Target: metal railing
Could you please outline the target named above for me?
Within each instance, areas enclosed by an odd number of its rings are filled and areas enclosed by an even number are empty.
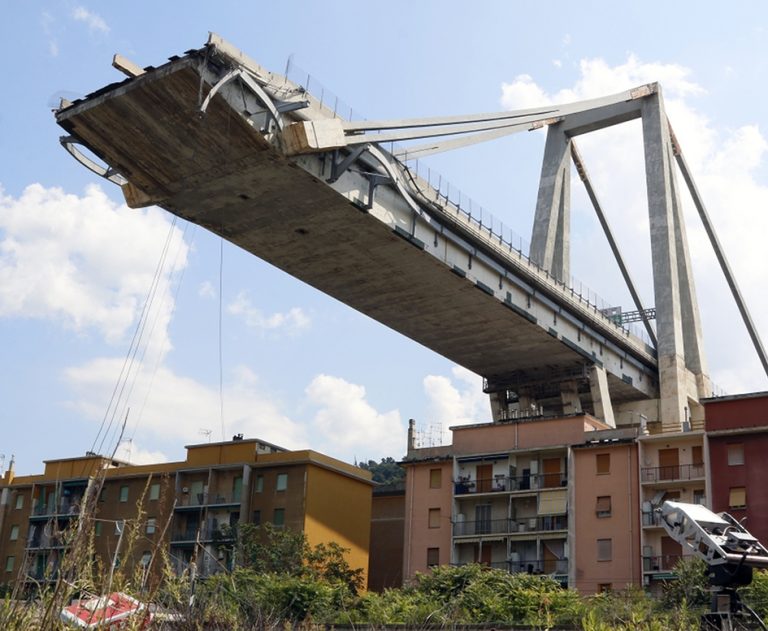
[[[525,518],[511,519],[507,518],[457,522],[453,524],[453,537],[470,536],[476,536],[488,534],[516,534],[530,532],[549,532],[561,530],[567,530],[567,515],[553,515]]]
[[[458,495],[482,493],[509,492],[559,488],[567,486],[567,474],[563,472],[534,474],[522,476],[496,476],[492,478],[460,478],[454,481],[454,494]]]
[[[568,558],[562,559],[550,559],[493,561],[488,563],[482,562],[477,562],[481,565],[495,569],[504,570],[511,574],[518,573],[524,573],[538,575],[559,575],[564,576],[568,574]],[[459,566],[469,565],[469,563],[454,563],[453,566]]]
[[[232,531],[228,529],[203,527],[199,529],[199,542],[221,541],[221,542],[234,540],[234,535]],[[190,542],[194,542],[198,540],[198,528],[187,528],[174,531],[171,535],[171,543]]]
[[[234,494],[213,494],[204,492],[202,493],[188,493],[182,494],[177,504],[177,508],[192,507],[199,507],[217,505],[239,505],[242,497]]]
[[[643,556],[643,571],[648,572],[672,571],[677,563],[681,560],[682,556],[680,555],[676,554],[673,555]]]
[[[661,515],[655,512],[642,512],[642,526],[647,527],[661,527]]]
[[[657,467],[641,468],[641,482],[662,482],[682,480],[691,480],[705,477],[705,468],[703,463],[692,464],[676,465]]]

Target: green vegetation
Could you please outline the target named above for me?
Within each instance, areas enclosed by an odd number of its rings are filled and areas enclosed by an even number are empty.
[[[589,631],[685,631],[699,628],[699,616],[709,606],[704,563],[685,559],[674,569],[678,579],[667,581],[660,598],[653,598],[641,589],[609,592],[585,598],[544,575],[513,574],[475,564],[436,568],[428,574],[419,575],[407,586],[378,593],[362,592],[362,571],[348,567],[343,548],[335,544],[310,546],[302,533],[266,526],[242,525],[231,533],[235,543],[227,543],[238,561],[234,570],[195,581],[192,567],[179,576],[172,571],[169,558],[159,546],[153,555],[154,573],[119,567],[112,578],[112,589],[123,591],[168,613],[155,619],[149,628],[182,631],[242,631],[257,629],[309,628],[312,624],[375,628],[393,624],[417,628],[454,628],[461,625],[522,626],[534,629],[568,628]],[[107,571],[84,562],[80,554],[80,572],[69,572],[68,578],[36,592],[28,601],[8,593],[0,603],[0,628],[9,631],[62,629],[57,613],[64,602],[85,592],[96,593],[106,589]],[[768,612],[768,572],[756,572],[752,585],[743,591],[744,600],[764,617]],[[139,529],[131,526],[126,534],[126,551],[135,544]],[[137,621],[133,628],[139,630],[144,621]]]
[[[378,464],[375,460],[370,460],[366,463],[358,463],[359,467],[371,472],[373,481],[382,484],[396,484],[404,481],[405,475],[405,470],[391,457],[381,458],[381,460]]]

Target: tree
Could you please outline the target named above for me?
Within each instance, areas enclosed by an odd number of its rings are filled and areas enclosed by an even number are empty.
[[[357,465],[363,469],[371,472],[373,481],[382,484],[395,484],[404,481],[405,475],[405,470],[391,457],[381,458],[379,463],[373,460],[369,460],[366,464],[362,462]]]
[[[282,528],[277,528],[268,523],[263,526],[258,526],[251,524],[242,524],[239,529],[238,538],[241,566],[259,574],[278,574],[310,579],[331,585],[341,585],[355,595],[362,586],[363,569],[351,568],[345,557],[348,550],[335,542],[321,543],[314,547],[310,546],[304,533]]]

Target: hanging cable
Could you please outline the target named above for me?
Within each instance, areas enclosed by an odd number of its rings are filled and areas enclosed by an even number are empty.
[[[218,328],[219,362],[219,388],[220,408],[221,438],[223,442],[226,438],[224,418],[223,372],[223,352],[222,335],[223,303],[223,272],[224,250],[224,239],[220,236],[219,284],[219,311]]]
[[[138,320],[118,377],[114,387],[107,407],[91,448],[91,452],[101,451],[107,437],[112,430],[117,412],[127,380],[132,368],[145,329],[149,311],[153,303],[160,277],[166,261],[169,245],[178,219],[174,217],[169,228],[168,233]],[[98,442],[98,451],[96,447]]]

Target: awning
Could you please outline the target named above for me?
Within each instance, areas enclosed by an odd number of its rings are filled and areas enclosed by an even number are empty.
[[[541,492],[539,498],[538,515],[561,515],[567,513],[567,489],[552,490],[554,491]]]

